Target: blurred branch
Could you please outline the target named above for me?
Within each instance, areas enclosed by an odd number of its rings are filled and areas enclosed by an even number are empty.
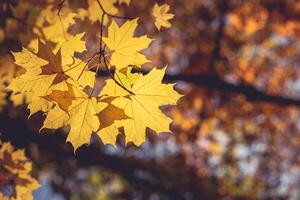
[[[220,16],[218,17],[216,17],[218,21],[218,27],[215,34],[214,45],[214,47],[211,53],[211,55],[208,64],[209,70],[209,74],[211,74],[217,76],[218,74],[218,72],[216,68],[216,63],[220,58],[220,54],[222,38],[223,38],[225,22],[226,18],[226,14],[228,9],[227,4],[225,0],[221,1],[220,0],[218,7],[218,11],[220,12]],[[201,126],[201,123],[198,123],[195,128],[192,134],[193,135],[197,135],[198,132]],[[202,117],[203,112],[199,111],[198,114],[199,118],[203,118]]]
[[[220,14],[218,22],[219,23],[218,27],[216,31],[216,34],[214,42],[215,45],[212,51],[211,56],[209,62],[210,72],[214,74],[218,73],[216,72],[215,63],[220,59],[220,55],[221,43],[223,37],[227,11],[228,11],[228,7],[226,1],[221,1],[220,5],[219,6],[219,10]]]
[[[100,166],[118,173],[130,182],[138,183],[151,190],[165,194],[175,194],[177,191],[169,191],[154,181],[150,181],[137,176],[136,177],[135,170],[144,170],[143,166],[137,162],[132,160],[122,158],[121,156],[109,155],[100,150],[100,148],[96,148],[91,145],[82,147],[74,155],[71,148],[65,148],[70,146],[66,145],[64,141],[65,140],[62,133],[48,134],[39,134],[29,129],[22,119],[14,118],[16,119],[9,119],[7,114],[1,114],[0,119],[1,123],[0,128],[3,140],[10,141],[15,147],[29,149],[28,147],[34,142],[37,146],[43,158],[47,157],[47,160],[54,162],[59,163],[68,159],[73,158],[78,161],[78,162],[81,167],[94,166]],[[18,123],[18,127],[14,125]]]
[[[289,105],[300,106],[300,99],[296,99],[274,95],[267,94],[266,92],[261,91],[254,87],[243,83],[235,84],[226,82],[216,75],[208,75],[202,74],[204,75],[166,75],[165,78],[166,81],[182,81],[198,85],[206,86],[212,88],[219,90],[221,92],[229,92],[243,94],[247,99],[251,101],[264,102],[272,103],[280,105]]]
[[[284,97],[276,95],[271,95],[259,90],[253,86],[242,83],[244,82],[238,84],[230,83],[224,80],[218,76],[214,74],[211,75],[207,74],[201,74],[197,75],[197,74],[186,75],[182,74],[174,75],[170,75],[166,74],[164,77],[164,82],[176,82],[181,81],[199,86],[203,86],[211,88],[216,89],[221,92],[227,92],[242,94],[250,101],[265,102],[272,103],[285,106],[292,105],[300,107],[300,99],[295,99],[287,97]],[[98,76],[103,77],[108,77],[108,73],[105,71],[98,71]],[[144,74],[148,73],[148,71],[134,70],[136,72],[141,72]]]
[[[66,144],[64,134],[60,133],[50,134],[40,134],[30,129],[27,125],[25,120],[21,118],[9,118],[7,113],[2,113],[0,116],[0,135],[2,140],[11,142],[15,147],[28,149],[33,144],[37,145],[40,155],[48,164],[54,162],[61,165],[69,159],[73,159],[77,161],[79,167],[83,167],[96,166],[105,168],[119,174],[135,187],[141,190],[145,190],[151,193],[156,192],[164,196],[168,199],[184,199],[183,192],[186,188],[182,186],[187,183],[178,183],[178,178],[180,179],[179,171],[175,176],[171,174],[167,175],[171,168],[176,170],[176,166],[166,166],[159,164],[154,165],[144,160],[140,161],[133,158],[128,158],[116,155],[106,154],[102,147],[97,147],[94,145],[80,147],[74,156],[71,146]],[[196,194],[200,196],[206,194],[199,191],[200,189],[195,186]]]

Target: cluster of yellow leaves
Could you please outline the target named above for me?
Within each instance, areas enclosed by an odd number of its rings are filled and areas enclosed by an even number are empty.
[[[100,137],[104,144],[110,144],[115,146],[117,136],[120,130],[124,130],[126,144],[130,142],[139,145],[145,141],[146,129],[150,128],[158,133],[170,131],[169,127],[172,120],[161,111],[160,107],[164,105],[174,105],[181,96],[173,89],[174,85],[162,83],[166,68],[152,70],[146,75],[131,72],[133,68],[139,68],[144,64],[149,61],[141,51],[147,48],[152,41],[146,35],[138,37],[134,36],[138,23],[138,19],[127,20],[120,26],[106,14],[104,19],[103,26],[109,22],[107,37],[101,37],[106,47],[102,62],[100,57],[99,65],[106,63],[106,70],[116,69],[112,79],[108,80],[100,92],[96,91],[96,73],[90,70],[89,62],[93,57],[83,60],[76,57],[75,53],[81,53],[87,50],[83,39],[84,33],[72,35],[67,31],[75,22],[74,18],[82,19],[88,16],[91,21],[102,20],[98,17],[107,12],[112,15],[118,12],[113,1],[88,1],[90,7],[85,11],[79,9],[77,13],[64,11],[61,16],[57,16],[57,11],[53,9],[51,5],[41,12],[40,17],[36,24],[36,34],[41,38],[31,42],[28,48],[23,47],[22,51],[12,53],[15,59],[15,63],[26,71],[12,80],[7,88],[15,95],[22,94],[28,96],[28,107],[31,115],[39,111],[45,112],[46,117],[41,129],[57,129],[68,125],[69,129],[67,140],[74,146],[74,151],[83,144],[89,144],[92,133],[96,133]],[[165,15],[169,8],[167,7],[161,14]],[[128,0],[117,2],[129,4]],[[161,22],[161,26],[170,26]]]
[[[32,163],[27,159],[25,155],[24,150],[14,150],[13,146],[9,143],[2,143],[0,140],[0,200],[29,200],[33,199],[32,191],[39,187],[39,183],[30,175],[32,168]]]
[[[19,93],[28,94],[32,97],[31,98],[28,106],[30,110],[30,114],[34,114],[38,111],[48,111],[52,107],[51,103],[46,101],[41,97],[45,96],[52,91],[52,86],[60,87],[61,90],[65,90],[66,81],[70,78],[71,79],[77,80],[81,72],[83,78],[76,82],[79,85],[85,86],[89,85],[92,86],[94,82],[95,77],[93,72],[84,69],[85,65],[81,60],[74,59],[74,65],[66,65],[66,60],[70,58],[69,52],[71,51],[68,47],[66,51],[60,50],[54,54],[49,45],[39,41],[38,48],[38,53],[36,54],[25,48],[21,52],[13,53],[15,59],[15,63],[25,69],[25,73],[12,80],[8,88],[10,90],[17,94]],[[65,55],[62,57],[62,53]]]

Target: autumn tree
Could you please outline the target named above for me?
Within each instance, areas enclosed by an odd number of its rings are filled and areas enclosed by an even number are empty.
[[[50,199],[276,199],[298,199],[300,195],[298,191],[300,181],[299,148],[299,105],[298,84],[300,3],[295,0],[287,1],[271,0],[265,1],[213,0],[169,1],[101,0],[72,1],[66,0],[1,0],[0,5],[0,111],[0,131],[1,135],[0,154],[0,197],[6,199],[41,199],[43,195]]]

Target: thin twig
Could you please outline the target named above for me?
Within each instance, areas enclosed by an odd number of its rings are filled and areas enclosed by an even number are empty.
[[[131,17],[119,16],[108,13],[103,7],[99,0],[97,0],[97,2],[99,6],[103,13],[107,15],[108,16],[115,18],[124,19],[128,19],[130,20],[135,19]]]
[[[99,43],[99,48],[100,56],[102,53],[103,52],[104,53],[105,46],[103,49],[102,46],[103,31],[103,26],[105,13],[103,11],[101,18],[100,28],[99,26],[100,30],[100,34]],[[101,56],[99,58],[99,65],[101,62]]]
[[[107,60],[104,56],[104,63],[106,70],[111,78],[113,79],[116,84],[129,93],[133,95],[136,95],[131,91],[127,89],[127,88],[117,81],[111,72],[110,73],[109,67],[107,63],[109,62]]]
[[[102,40],[103,36],[103,32],[104,20],[105,15],[107,15],[111,17],[126,19],[130,19],[131,18],[117,16],[113,15],[110,14],[105,11],[101,4],[99,0],[97,0],[99,6],[102,11],[101,20],[99,27],[100,32],[99,45],[99,54],[100,52],[99,61],[99,67],[101,63],[102,58],[103,59],[105,68],[109,75],[114,81],[116,84],[129,93],[133,95],[134,95],[134,93],[126,88],[123,84],[116,80],[114,76],[110,71],[108,64],[108,62],[111,68],[111,66],[107,59],[106,60],[105,49],[105,45],[103,46]],[[98,73],[98,69],[97,67],[97,71]]]
[[[57,15],[59,16],[64,4],[66,0],[62,0],[59,4],[58,2],[57,8],[58,10]]]
[[[94,58],[98,55],[100,55],[98,54],[102,55],[98,52],[94,54],[87,62],[81,72],[77,79],[77,81],[80,79],[84,71],[88,65],[92,60]]]

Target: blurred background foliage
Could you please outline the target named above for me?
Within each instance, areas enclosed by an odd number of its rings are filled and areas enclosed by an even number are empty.
[[[158,33],[152,22],[151,11],[154,1],[146,0],[132,0],[129,7],[123,4],[119,6],[121,14],[128,16],[140,16],[139,32],[157,38],[146,53],[152,62],[144,67],[163,66],[168,64],[169,68],[164,82],[176,82],[178,90],[185,95],[176,107],[166,108],[165,112],[174,118],[172,126],[173,134],[163,134],[156,136],[149,129],[147,142],[138,148],[132,145],[124,147],[124,138],[120,135],[118,148],[103,145],[97,137],[93,137],[91,146],[81,147],[74,156],[70,144],[64,144],[64,134],[54,133],[38,133],[43,117],[40,113],[28,118],[23,99],[5,93],[4,89],[9,80],[0,78],[0,123],[1,139],[12,143],[16,148],[25,148],[26,154],[33,162],[33,176],[37,178],[42,186],[34,192],[35,199],[77,200],[82,199],[148,199],[152,200],[169,199],[300,199],[300,94],[300,2],[296,0],[191,0],[187,1],[181,0],[156,1],[160,4],[167,3],[171,6],[171,12],[175,14],[172,28]],[[44,1],[30,0],[1,0],[0,5],[0,75],[7,74],[12,77],[18,72],[9,51],[19,50],[22,45],[27,45],[34,36],[30,27],[44,7]],[[87,31],[88,49],[97,48],[97,24],[88,24],[83,21],[80,26],[71,27],[74,32]],[[70,6],[86,8],[85,1],[70,1]],[[55,5],[61,1],[52,1]]]

